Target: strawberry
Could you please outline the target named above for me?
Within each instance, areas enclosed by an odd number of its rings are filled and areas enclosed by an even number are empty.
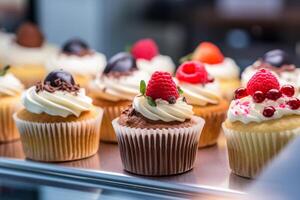
[[[197,83],[205,84],[205,83],[209,82],[208,79],[208,74],[204,66],[201,62],[195,61],[187,61],[189,62],[185,62],[178,67],[176,74],[176,78],[180,81],[192,83],[196,84]]]
[[[154,57],[159,54],[158,47],[156,43],[152,39],[148,39],[148,38],[146,39],[142,39],[138,41],[135,43],[134,44],[131,49],[131,53],[135,58],[136,59],[143,59],[150,60]]]
[[[222,53],[218,47],[212,43],[208,42],[202,42],[196,49],[194,52],[192,56],[192,60],[196,60],[200,61],[204,63],[213,64],[217,64],[223,62],[224,58],[223,54]]]

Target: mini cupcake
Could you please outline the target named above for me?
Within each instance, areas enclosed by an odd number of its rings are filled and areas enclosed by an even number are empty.
[[[6,73],[9,68],[8,66],[0,70],[0,142],[6,142],[14,140],[19,139],[19,134],[12,117],[13,113],[21,109],[20,96],[23,90],[23,86],[20,81],[16,78],[10,73]]]
[[[131,55],[127,53],[121,52],[112,57],[108,62],[103,74],[90,83],[89,87],[91,98],[92,96],[94,100],[94,104],[103,108],[104,110],[104,116],[101,128],[101,141],[112,142],[117,142],[115,133],[111,124],[112,120],[119,116],[124,109],[129,105],[130,105],[133,99],[139,92],[139,81],[142,79],[148,79],[148,75],[145,73],[137,69],[135,59]]]
[[[189,59],[202,62],[205,66],[209,74],[211,75],[219,81],[221,90],[224,97],[228,99],[232,99],[232,95],[235,90],[240,86],[240,82],[239,77],[240,69],[232,58],[225,57],[217,46],[209,42],[201,42],[194,52],[183,59],[184,60]]]
[[[157,44],[151,39],[146,38],[148,39],[142,39],[138,41],[133,45],[131,49],[131,53],[136,60],[138,69],[139,69],[149,74],[150,77],[153,72],[154,72],[158,70],[161,71],[170,72],[168,73],[174,74],[175,69],[175,65],[171,58],[168,56],[159,54],[159,50]]]
[[[231,102],[226,121],[224,122],[223,127],[227,142],[230,167],[234,173],[241,176],[253,178],[257,176],[261,171],[281,150],[287,143],[300,134],[300,100],[294,97],[295,91],[293,85],[284,85],[280,86],[280,84],[276,77],[269,71],[265,69],[261,69],[249,80],[247,87],[236,90],[235,95],[235,99]]]
[[[254,74],[259,70],[264,68],[269,70],[278,78],[280,83],[283,84],[290,84],[297,88],[298,91],[300,87],[300,69],[296,68],[296,66],[292,63],[290,58],[288,54],[285,52],[279,49],[275,49],[275,50],[268,51],[268,52],[264,54],[262,58],[260,58],[251,65],[246,68],[243,72],[241,77],[242,79],[242,85],[246,85],[247,83]]]
[[[17,32],[15,40],[11,41],[8,47],[4,53],[4,63],[12,66],[11,72],[27,87],[32,85],[45,77],[46,73],[45,66],[45,62],[48,57],[56,52],[56,48],[46,42],[43,35],[40,31],[37,26],[31,23],[23,23],[19,28]]]
[[[176,77],[178,81],[178,84],[183,91],[183,95],[186,99],[189,104],[193,105],[193,110],[196,116],[199,116],[205,119],[205,125],[202,132],[199,143],[199,147],[210,146],[216,144],[221,130],[221,125],[225,118],[226,112],[228,108],[228,102],[222,96],[218,81],[213,79],[207,72],[203,64],[197,61],[189,61],[182,64],[178,69],[176,73]]]
[[[47,68],[49,72],[53,70],[62,68],[62,69],[71,73],[74,75],[75,79],[81,86],[86,87],[88,83],[91,79],[95,78],[95,74],[102,73],[106,64],[106,57],[102,54],[91,49],[89,47],[85,42],[79,39],[71,39],[64,44],[60,52],[50,58],[47,62]]]
[[[94,155],[97,152],[99,143],[99,129],[102,117],[102,109],[92,106],[92,99],[85,95],[85,90],[76,84],[71,74],[61,70],[57,70],[48,74],[43,83],[40,82],[30,88],[23,94],[22,99],[25,108],[15,113],[14,118],[20,133],[25,155],[29,159],[41,161],[52,162],[76,160]]]
[[[135,97],[133,101],[133,105],[128,108],[122,113],[120,117],[115,119],[112,123],[116,133],[122,161],[125,170],[135,174],[151,176],[161,176],[178,174],[183,173],[192,169],[196,157],[200,135],[205,121],[202,118],[193,116],[192,106],[187,104],[184,98],[180,96],[178,89],[170,74],[166,72],[161,72],[157,71],[152,75],[147,87],[144,81],[141,81],[140,88],[141,94]]]

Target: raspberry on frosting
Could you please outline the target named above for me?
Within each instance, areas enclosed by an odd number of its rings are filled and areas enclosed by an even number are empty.
[[[142,39],[133,44],[132,48],[131,49],[131,53],[134,57],[136,59],[143,59],[150,60],[154,57],[158,55],[159,53],[158,47],[154,40],[148,38],[146,39]]]
[[[176,74],[176,78],[180,81],[197,84],[197,83],[204,84],[212,81],[212,80],[209,76],[204,66],[201,62],[195,61],[187,61],[189,62],[185,62],[178,67]]]
[[[152,74],[151,78],[148,83],[146,90],[146,96],[150,97],[154,100],[158,99],[162,99],[172,103],[176,102],[176,100],[179,96],[178,88],[172,78],[171,74],[167,72],[166,72],[157,71]]]
[[[224,58],[223,54],[217,46],[210,42],[201,42],[193,54],[192,58],[193,60],[197,60],[205,63],[212,64],[217,64],[223,62]]]

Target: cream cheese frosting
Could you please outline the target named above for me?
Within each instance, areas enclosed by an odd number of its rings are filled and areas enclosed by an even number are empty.
[[[133,108],[138,112],[144,116],[146,118],[155,121],[161,120],[165,122],[178,121],[183,122],[187,119],[191,119],[193,115],[193,108],[192,106],[187,104],[182,97],[177,99],[175,103],[173,104],[161,99],[157,99],[155,100],[156,106],[151,106],[148,102],[146,97],[144,96],[139,95],[134,98],[133,104]]]
[[[31,86],[28,90],[24,92],[22,96],[22,100],[23,104],[28,111],[37,114],[45,113],[49,115],[56,116],[66,117],[72,115],[79,116],[84,111],[89,111],[92,107],[92,99],[85,95],[85,91],[82,87],[77,94],[72,93],[65,91],[56,91],[52,93],[48,92],[49,91],[44,90],[37,92],[36,90],[36,86]]]
[[[140,80],[145,80],[146,82],[149,78],[149,76],[145,73],[141,71],[137,70],[128,75],[124,75],[119,77],[116,77],[108,75],[99,76],[90,84],[90,88],[95,91],[95,97],[98,98],[110,101],[114,101],[114,102],[122,100],[133,100],[135,96],[139,93],[139,88]]]
[[[218,79],[235,79],[239,78],[240,69],[239,68],[233,59],[227,57],[225,58],[224,58],[223,62],[216,64],[212,64],[204,63],[207,71],[210,74],[214,77]]]
[[[102,73],[106,64],[106,58],[103,54],[96,52],[84,56],[70,55],[62,53],[58,53],[58,54],[53,56],[47,61],[46,66],[49,72],[50,71],[57,69],[62,69],[69,72],[73,74],[85,75],[89,75],[94,76],[95,74]]]
[[[150,60],[142,59],[137,59],[137,68],[149,74],[150,75],[156,71],[163,71],[168,72],[172,74],[174,74],[175,69],[175,65],[171,58],[169,56],[161,55],[157,55]]]
[[[24,88],[24,87],[20,81],[13,75],[9,73],[2,76],[0,76],[0,96],[16,96],[21,94]]]
[[[228,120],[232,122],[239,121],[245,124],[247,124],[251,122],[255,122],[260,123],[264,121],[281,118],[281,117],[289,115],[294,115],[292,114],[300,115],[300,109],[296,109],[294,110],[289,107],[286,103],[287,101],[291,99],[291,97],[283,96],[276,100],[277,101],[267,99],[265,100],[261,103],[255,103],[250,95],[245,97],[240,99],[233,100],[230,105],[227,116]],[[263,114],[264,107],[273,106],[275,109],[274,115],[271,117],[265,117]]]

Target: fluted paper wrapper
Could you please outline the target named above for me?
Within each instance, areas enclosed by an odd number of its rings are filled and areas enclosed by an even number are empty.
[[[26,157],[33,160],[49,162],[71,161],[88,157],[93,155],[97,152],[99,145],[100,132],[99,130],[103,112],[100,108],[97,117],[86,120],[71,122],[49,123],[42,123],[26,121],[19,119],[16,114],[13,115],[20,133],[24,152]]]
[[[18,130],[13,119],[12,115],[21,108],[21,104],[20,103],[16,103],[10,102],[12,103],[4,104],[0,105],[0,142],[7,142],[19,139],[20,137]]]
[[[229,162],[232,172],[240,176],[251,178],[255,178],[262,170],[268,163],[275,156],[284,148],[286,144],[296,136],[300,136],[300,128],[295,129],[287,131],[268,133],[257,133],[249,131],[250,132],[242,132],[236,131],[226,128],[223,123],[223,128],[225,135],[227,143]]]
[[[192,169],[195,161],[198,148],[198,144],[201,131],[204,125],[204,120],[199,117],[195,117],[196,124],[190,127],[182,128],[154,129],[150,129],[132,128],[119,125],[117,117],[112,123],[117,136],[120,153],[124,169],[129,172],[136,174],[150,176],[162,176],[178,174],[188,171]]]

